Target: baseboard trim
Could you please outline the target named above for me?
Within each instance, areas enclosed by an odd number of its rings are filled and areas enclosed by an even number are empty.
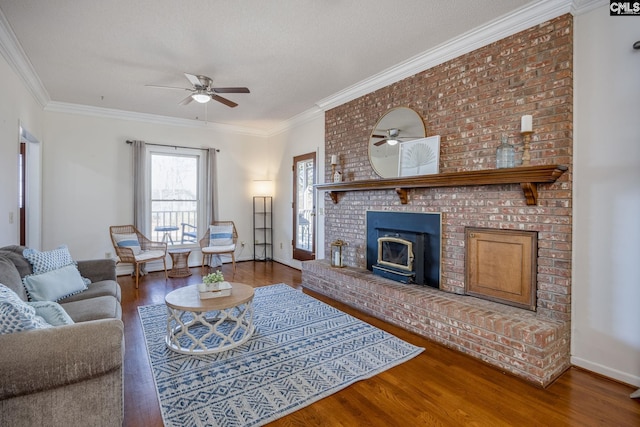
[[[588,360],[574,356],[572,356],[570,360],[572,365],[620,382],[635,387],[640,387],[640,376],[637,376],[614,369]]]

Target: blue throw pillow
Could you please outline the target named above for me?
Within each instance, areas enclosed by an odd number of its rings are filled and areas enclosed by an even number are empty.
[[[69,265],[59,269],[50,271],[39,275],[29,275],[23,278],[23,282],[31,301],[57,301],[65,297],[84,291],[87,287],[75,265]]]
[[[39,274],[58,269],[71,264],[75,264],[66,245],[62,245],[53,250],[42,252],[34,249],[28,248],[23,251],[23,256],[32,264],[33,274]]]
[[[0,334],[6,334],[35,329],[42,329],[51,327],[43,318],[37,315],[35,309],[20,299],[16,293],[4,285],[0,284]]]
[[[75,323],[59,303],[48,301],[34,301],[32,302],[27,302],[27,304],[34,308],[37,315],[41,317],[49,324],[53,326],[70,325]]]
[[[127,247],[132,249],[135,256],[141,253],[141,247],[136,233],[129,234],[114,234],[113,237],[118,247]]]
[[[210,225],[210,233],[209,246],[224,246],[233,244],[233,226],[229,225]]]
[[[32,266],[33,274],[36,275],[46,273],[50,271],[59,269],[66,266],[71,265],[77,266],[70,253],[66,245],[62,245],[55,249],[48,251],[40,251],[30,248],[23,249],[23,256],[29,261]],[[91,280],[83,277],[83,281],[87,285],[91,283]]]

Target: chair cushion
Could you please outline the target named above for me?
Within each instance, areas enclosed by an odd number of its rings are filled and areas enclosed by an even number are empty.
[[[30,275],[23,278],[23,282],[26,288],[30,301],[56,301],[70,295],[86,290],[87,287],[75,265],[67,265],[67,266],[41,274]]]
[[[131,233],[129,234],[113,234],[114,241],[116,242],[117,246],[122,247],[127,247],[133,250],[134,255],[140,254],[141,250],[141,246],[139,242],[138,237],[136,233]]]
[[[211,225],[210,227],[209,246],[225,246],[233,244],[233,225]]]
[[[148,251],[144,251],[137,254],[135,256],[136,261],[140,262],[141,261],[156,259],[165,256],[165,252],[163,251],[155,250],[152,250]]]
[[[18,332],[35,329],[42,329],[52,327],[44,319],[36,314],[36,310],[24,301],[13,291],[0,283],[0,334],[5,334]]]
[[[224,253],[231,252],[235,251],[236,245],[234,244],[230,244],[232,245],[225,245],[211,246],[202,248],[202,253],[207,254],[220,253]]]

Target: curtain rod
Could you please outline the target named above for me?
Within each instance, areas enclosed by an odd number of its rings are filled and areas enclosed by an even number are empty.
[[[203,149],[201,148],[192,147],[173,145],[169,145],[153,143],[144,143],[147,145],[159,146],[166,147],[182,148],[189,149]],[[126,140],[126,144],[131,144],[135,141],[131,140]],[[220,152],[220,149],[214,148],[213,148],[216,152]]]

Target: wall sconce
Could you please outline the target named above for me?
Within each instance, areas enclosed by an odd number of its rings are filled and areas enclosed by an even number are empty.
[[[524,115],[521,119],[521,133],[523,137],[523,146],[522,165],[526,166],[530,164],[530,148],[529,146],[531,138],[531,134],[533,133],[532,126],[532,115]]]
[[[344,267],[343,262],[342,248],[345,244],[345,242],[341,240],[337,240],[331,243],[331,266],[340,268]]]
[[[273,181],[269,180],[253,180],[253,195],[258,196],[272,196],[274,192]]]

